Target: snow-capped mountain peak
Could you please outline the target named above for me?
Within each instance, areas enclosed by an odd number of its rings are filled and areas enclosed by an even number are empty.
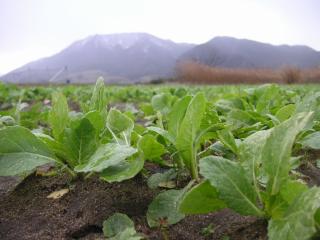
[[[88,44],[92,45],[96,47],[112,48],[119,47],[123,49],[128,49],[138,44],[150,45],[151,44],[159,47],[168,49],[174,47],[172,46],[177,44],[169,40],[163,40],[149,34],[145,33],[123,33],[119,34],[97,35],[90,36],[84,39],[78,41],[73,44],[72,47],[75,48],[83,47]]]

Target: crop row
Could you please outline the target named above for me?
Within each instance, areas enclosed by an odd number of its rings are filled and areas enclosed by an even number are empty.
[[[146,162],[167,170],[148,176],[148,187],[165,189],[153,200],[148,209],[147,220],[150,227],[164,227],[181,221],[186,215],[197,214],[205,214],[228,208],[242,215],[262,218],[268,220],[268,238],[272,240],[310,239],[318,233],[320,228],[320,188],[309,184],[300,175],[298,169],[304,161],[300,153],[306,149],[320,150],[320,94],[312,91],[300,91],[274,85],[266,85],[250,88],[235,88],[233,92],[225,92],[223,87],[214,93],[205,89],[173,88],[167,87],[162,93],[153,89],[145,91],[137,89],[116,95],[109,92],[100,78],[92,91],[76,94],[73,90],[59,89],[42,90],[41,94],[30,91],[21,95],[20,89],[15,89],[16,95],[12,94],[12,89],[2,87],[2,105],[9,103],[10,107],[0,115],[0,176],[26,176],[34,172],[41,165],[54,164],[56,173],[67,172],[74,178],[86,179],[95,176],[109,183],[124,181],[132,178],[143,171]],[[132,222],[126,215],[116,214],[104,222],[104,231],[107,238],[114,239],[143,239],[135,230]],[[117,109],[117,103],[111,99],[135,103],[124,109]]]

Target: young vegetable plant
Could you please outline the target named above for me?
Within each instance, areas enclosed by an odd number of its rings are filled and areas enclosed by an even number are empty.
[[[184,166],[188,169],[192,178],[199,181],[198,170],[198,150],[202,140],[208,132],[213,131],[215,132],[223,127],[219,122],[219,117],[208,114],[206,100],[203,93],[199,93],[193,97],[187,96],[177,101],[173,106],[171,110],[168,114],[168,123],[167,130],[156,127],[149,127],[148,129],[159,134],[165,139],[174,147],[176,156],[178,157],[177,161],[180,168]],[[150,227],[158,227],[162,228],[178,222],[185,217],[185,214],[179,213],[178,208],[180,202],[185,193],[190,189],[192,182],[183,189],[178,190],[174,189],[162,192],[155,198],[149,206],[147,214],[148,223]],[[148,182],[149,186],[154,187],[158,186],[164,181],[169,181],[176,176],[170,170],[167,172],[162,174],[158,174],[151,177]]]
[[[0,131],[0,164],[1,168],[0,175],[15,175],[34,170],[38,166],[51,162],[55,162],[74,176],[83,174],[87,177],[96,173],[100,175],[102,179],[110,182],[117,181],[121,181],[133,177],[142,169],[144,161],[142,157],[138,154],[138,150],[130,145],[130,139],[134,124],[132,120],[116,109],[111,109],[107,114],[104,92],[104,88],[103,79],[98,80],[91,99],[90,108],[88,112],[84,114],[80,113],[72,115],[69,111],[66,98],[60,93],[53,93],[53,103],[52,108],[49,114],[49,123],[51,127],[53,137],[41,133],[35,135],[28,130],[20,126],[6,128]],[[9,145],[4,143],[9,141]]]
[[[198,152],[202,138],[209,132],[218,130],[223,128],[217,116],[212,123],[212,117],[206,113],[207,103],[204,94],[200,92],[193,97],[191,96],[186,96],[175,102],[167,116],[167,128],[155,127],[148,127],[148,130],[155,132],[162,136],[169,144],[173,146],[174,151],[172,155],[174,156],[180,169],[184,166],[188,169],[193,179],[199,179],[198,172]]]
[[[320,206],[320,188],[316,187],[308,188],[306,184],[290,176],[290,166],[291,152],[296,136],[310,124],[314,115],[310,112],[305,113],[299,113],[270,130],[259,131],[245,139],[239,149],[239,161],[232,161],[221,157],[211,156],[200,159],[200,172],[205,180],[190,190],[184,197],[180,205],[180,211],[186,214],[199,214],[211,212],[225,208],[229,208],[243,215],[251,215],[269,219],[268,234],[270,240],[310,239],[319,229],[319,219],[317,218]]]
[[[48,163],[55,162],[62,164],[62,162],[59,162],[54,155],[47,145],[40,140],[29,130],[23,127],[17,126],[11,126],[0,130],[0,176],[10,176],[27,174],[33,171],[37,167]]]
[[[103,232],[106,239],[111,240],[138,240],[143,239],[143,236],[137,233],[134,226],[134,222],[126,215],[121,213],[116,213],[103,222]]]

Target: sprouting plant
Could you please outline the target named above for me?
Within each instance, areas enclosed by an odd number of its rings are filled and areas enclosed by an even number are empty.
[[[143,239],[142,235],[137,233],[134,226],[134,222],[126,215],[121,213],[116,213],[103,222],[103,232],[105,237],[109,240],[138,240]]]
[[[215,229],[214,225],[212,223],[210,224],[206,227],[201,230],[201,233],[202,235],[207,237],[208,236],[212,235],[214,233]]]
[[[200,145],[201,137],[209,131],[215,128],[219,129],[219,126],[213,125],[203,127],[202,123],[205,119],[206,107],[206,100],[203,93],[199,93],[193,97],[186,96],[175,102],[168,114],[167,119],[168,117],[167,129],[156,127],[148,127],[149,130],[157,133],[166,139],[175,149],[173,155],[177,163],[180,168],[184,166],[189,170],[193,179],[198,179],[198,152]]]
[[[187,193],[181,203],[180,210],[187,214],[192,214],[212,212],[227,207],[243,215],[251,215],[269,219],[268,233],[269,239],[289,239],[308,239],[316,233],[319,225],[317,214],[320,207],[320,188],[315,187],[309,188],[302,182],[290,176],[290,167],[291,151],[297,135],[312,122],[313,112],[302,112],[294,115],[288,120],[269,130],[259,131],[245,139],[239,149],[239,161],[234,161],[220,157],[210,156],[200,159],[200,174],[206,179]]]
[[[52,102],[52,108],[49,114],[49,123],[52,130],[52,137],[42,133],[33,133],[29,130],[20,126],[8,127],[0,130],[0,167],[1,165],[0,175],[17,175],[32,171],[38,166],[51,162],[56,163],[63,169],[67,170],[72,176],[81,175],[87,177],[93,174],[99,174],[101,178],[109,182],[120,181],[133,177],[142,169],[144,161],[140,156],[137,149],[131,146],[130,138],[134,125],[133,121],[116,109],[111,109],[107,114],[104,92],[104,87],[103,80],[98,80],[91,99],[89,112],[76,114],[69,112],[67,101],[63,94],[54,92]]]

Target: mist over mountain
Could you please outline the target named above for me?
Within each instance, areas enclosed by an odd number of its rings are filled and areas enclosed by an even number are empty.
[[[2,78],[6,81],[18,83],[30,82],[34,83],[43,82],[66,82],[94,82],[98,76],[103,76],[107,82],[122,82],[126,83],[132,81],[148,81],[152,79],[169,77],[173,75],[175,63],[182,54],[194,46],[193,44],[176,43],[169,40],[164,40],[145,33],[125,33],[121,34],[101,35],[90,36],[75,42],[65,49],[55,55],[29,63],[11,72]]]
[[[274,69],[286,66],[294,66],[300,68],[310,68],[320,66],[320,53],[309,47],[305,46],[294,46],[282,45],[278,46],[245,39],[238,39],[230,37],[217,37],[205,43],[196,46],[185,53],[180,57],[180,61],[185,60],[191,60],[203,64],[216,67],[235,68],[269,68]]]
[[[211,66],[231,68],[279,68],[287,65],[305,68],[320,66],[320,53],[306,46],[291,46],[283,45],[279,46],[248,40],[225,37],[217,37],[203,44],[198,45],[183,43],[177,43],[159,38],[146,33],[120,33],[122,34],[94,35],[75,42],[60,52],[52,56],[29,63],[1,77],[1,80],[14,83],[45,83],[52,82],[63,83],[67,82],[76,83],[86,83],[95,82],[97,77],[103,76],[108,83],[120,83],[147,82],[154,79],[173,77],[177,61],[194,61]]]

